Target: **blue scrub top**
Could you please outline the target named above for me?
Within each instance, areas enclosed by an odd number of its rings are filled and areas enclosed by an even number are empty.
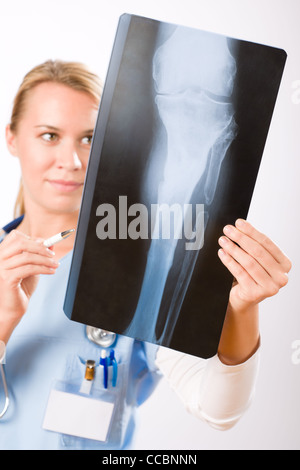
[[[159,376],[154,364],[156,346],[136,341],[130,337],[118,336],[114,346],[116,359],[123,368],[123,377],[120,387],[120,404],[115,422],[107,444],[80,438],[73,438],[43,429],[42,425],[50,391],[58,381],[76,381],[80,383],[84,375],[86,360],[92,359],[99,363],[101,347],[88,340],[85,326],[68,319],[63,311],[63,306],[72,255],[72,251],[60,260],[60,265],[54,275],[41,275],[37,288],[30,300],[27,312],[13,333],[7,345],[6,360],[6,374],[10,397],[10,407],[0,423],[0,450],[108,449],[129,448],[134,430],[134,420],[135,408],[147,398],[155,386]],[[23,218],[19,218],[3,228],[5,234],[17,227]],[[3,387],[0,383],[0,394],[3,394]]]

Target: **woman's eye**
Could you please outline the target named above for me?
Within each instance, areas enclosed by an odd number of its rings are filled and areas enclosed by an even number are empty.
[[[86,136],[82,139],[82,143],[86,145],[91,145],[92,140],[92,136]]]
[[[45,133],[41,135],[42,139],[48,142],[52,142],[56,141],[58,137],[57,134],[53,133]]]

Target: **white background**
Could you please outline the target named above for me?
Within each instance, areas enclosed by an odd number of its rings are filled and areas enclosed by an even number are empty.
[[[231,430],[224,432],[214,430],[186,413],[177,398],[163,380],[156,391],[140,410],[134,448],[151,449],[300,449],[299,421],[300,417],[300,366],[292,363],[292,343],[300,338],[299,298],[300,260],[298,247],[300,226],[299,217],[300,185],[300,93],[294,87],[300,79],[300,0],[110,0],[12,0],[8,2],[0,1],[0,51],[1,63],[0,86],[0,195],[1,199],[0,226],[11,220],[20,175],[17,159],[10,156],[6,148],[4,131],[10,115],[12,100],[25,73],[34,66],[50,58],[83,61],[104,78],[106,73],[119,16],[125,12],[202,29],[286,49],[288,59],[250,209],[248,220],[274,240],[288,255],[293,263],[289,284],[276,296],[262,303],[261,310],[262,360],[254,403],[240,422]]]

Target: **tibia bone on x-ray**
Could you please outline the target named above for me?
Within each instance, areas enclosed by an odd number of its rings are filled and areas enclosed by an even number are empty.
[[[156,109],[162,129],[157,132],[157,140],[154,144],[150,163],[148,184],[153,186],[153,177],[159,171],[157,204],[180,204],[183,209],[189,204],[196,187],[204,174],[206,179],[201,190],[202,201],[197,201],[206,207],[213,201],[222,162],[235,135],[234,109],[230,99],[232,92],[236,70],[235,61],[228,48],[227,39],[221,36],[203,34],[178,26],[171,35],[156,51],[153,58],[153,74]],[[178,236],[166,241],[153,236],[150,246],[138,304],[133,318],[126,333],[133,336],[137,334],[148,341],[168,345],[189,285],[199,251],[203,244],[208,215],[202,212],[197,215],[194,228],[202,219],[200,243],[197,250],[185,250],[183,247],[178,255]],[[157,337],[156,328],[162,302],[171,268],[176,262],[180,263],[180,272],[168,292],[168,309],[162,331]],[[147,197],[151,191],[146,183],[145,193]],[[175,219],[174,224],[176,230],[182,229]],[[158,214],[154,230],[158,230],[159,218]],[[159,140],[164,133],[165,140]]]

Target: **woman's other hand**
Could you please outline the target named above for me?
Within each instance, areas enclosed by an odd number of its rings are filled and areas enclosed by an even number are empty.
[[[7,343],[11,333],[27,310],[29,301],[37,285],[40,274],[54,274],[59,264],[54,259],[54,253],[43,245],[43,239],[34,239],[17,230],[12,230],[4,239],[0,246],[0,339]]]

